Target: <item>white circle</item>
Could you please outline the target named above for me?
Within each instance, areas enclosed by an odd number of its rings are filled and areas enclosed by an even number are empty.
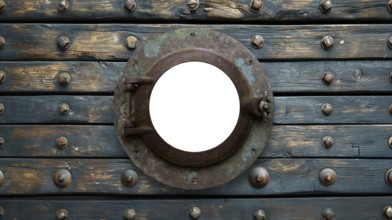
[[[220,69],[210,64],[202,62],[187,62],[175,66],[170,69],[161,76],[153,88],[150,100],[150,105],[149,109],[152,122],[155,129],[162,139],[168,144],[177,149],[188,152],[200,152],[209,150],[218,146],[228,138],[236,126],[239,117],[240,109],[240,103],[238,93],[231,79]]]

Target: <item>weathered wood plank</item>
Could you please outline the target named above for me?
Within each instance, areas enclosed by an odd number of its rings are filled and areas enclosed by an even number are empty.
[[[4,174],[5,180],[0,189],[0,195],[22,195],[81,194],[86,195],[90,194],[99,195],[113,194],[124,195],[179,195],[183,196],[192,195],[225,195],[229,196],[238,195],[284,195],[299,194],[316,195],[332,193],[336,194],[372,194],[377,193],[385,195],[392,195],[392,187],[386,183],[384,175],[388,169],[392,168],[391,160],[357,159],[273,159],[257,161],[253,167],[260,166],[264,167],[268,170],[270,177],[269,185],[261,189],[253,188],[248,181],[248,171],[244,173],[234,180],[220,187],[204,190],[191,191],[174,189],[158,183],[147,177],[139,171],[139,183],[133,188],[128,188],[122,185],[121,176],[123,171],[129,169],[136,169],[129,159],[8,159],[0,159],[0,169]],[[67,188],[57,188],[53,182],[53,173],[60,168],[68,169],[72,175],[72,182]],[[333,186],[325,187],[319,181],[318,176],[320,171],[325,168],[333,168],[337,174],[337,181]]]
[[[163,24],[152,25],[146,24],[42,24],[0,24],[0,35],[6,39],[6,44],[0,51],[0,60],[111,60],[124,61],[129,59],[134,52],[127,49],[124,42],[129,35],[136,36],[139,40],[139,47],[147,43],[147,39],[151,34],[171,31],[175,29],[188,27],[213,29],[228,34],[242,43],[258,58],[263,60],[300,59],[383,59],[392,58],[392,50],[387,47],[387,40],[391,34],[392,25],[388,24],[362,25],[282,25],[202,25]],[[329,34],[335,38],[335,44],[333,48],[326,51],[320,45],[321,38]],[[262,34],[265,40],[264,48],[256,49],[251,46],[251,39],[254,34]],[[64,35],[71,40],[69,50],[63,51],[57,45],[57,38]]]
[[[387,141],[392,135],[392,125],[365,125],[303,126],[274,126],[267,147],[259,157],[264,158],[289,157],[328,157],[391,158],[392,152],[388,145]],[[34,126],[19,125],[10,126],[2,125],[0,129],[1,136],[4,140],[4,144],[0,147],[0,157],[88,157],[117,158],[128,158],[118,140],[113,126],[80,126],[70,125],[62,126],[58,125]],[[330,136],[334,138],[334,144],[329,150],[322,148],[321,141],[324,136]],[[68,139],[68,146],[63,150],[56,148],[56,139],[63,136]]]
[[[255,212],[260,209],[265,212],[267,219],[281,220],[294,219],[309,220],[322,219],[321,214],[325,208],[329,208],[333,210],[335,214],[335,219],[355,220],[370,219],[382,219],[383,208],[390,205],[391,197],[387,196],[380,197],[334,197],[312,198],[262,198],[240,199],[190,199],[182,200],[172,199],[129,199],[125,200],[103,199],[92,197],[84,197],[77,199],[25,199],[21,198],[17,199],[0,199],[0,205],[5,211],[4,219],[13,219],[36,220],[34,219],[50,220],[54,219],[55,213],[61,209],[66,209],[72,219],[83,219],[87,220],[100,219],[123,219],[124,212],[129,209],[134,209],[136,213],[136,219],[190,219],[189,214],[189,210],[193,207],[198,207],[201,211],[200,219],[252,219]]]
[[[266,22],[279,21],[333,21],[337,20],[342,21],[372,21],[376,20],[381,21],[391,21],[391,16],[387,9],[387,3],[383,0],[356,0],[334,1],[332,10],[327,14],[322,13],[319,8],[320,0],[263,0],[264,6],[261,12],[256,13],[250,9],[250,0],[201,0],[199,9],[195,12],[190,12],[186,5],[186,1],[180,0],[137,1],[137,8],[133,13],[129,13],[124,7],[124,0],[119,0],[115,1],[95,0],[86,1],[80,0],[76,0],[70,1],[69,9],[64,13],[58,13],[57,8],[58,0],[49,0],[42,2],[38,1],[6,0],[7,6],[7,10],[0,15],[1,20],[8,21],[40,21],[44,20],[51,21],[104,21],[108,20],[113,21],[143,21],[147,20],[152,21],[160,20],[173,21],[206,21],[214,20],[218,21],[222,20],[245,21],[262,21]]]
[[[352,61],[350,62],[334,61],[308,62],[260,62],[270,81],[270,84],[274,93],[288,93],[292,92],[299,93],[326,93],[330,94],[335,92],[344,93],[368,94],[371,93],[392,93],[391,83],[389,80],[389,75],[392,69],[392,61]],[[7,77],[5,82],[0,85],[0,92],[5,94],[18,92],[33,93],[113,93],[120,74],[126,63],[121,62],[22,62],[15,62],[0,62],[0,70],[6,73]],[[71,83],[67,86],[60,86],[58,76],[64,72],[68,72],[71,76]],[[322,82],[322,76],[325,71],[329,71],[335,74],[334,80],[329,86]]]

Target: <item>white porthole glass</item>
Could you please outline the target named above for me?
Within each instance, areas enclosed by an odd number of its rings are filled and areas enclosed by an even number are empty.
[[[202,62],[187,62],[175,66],[170,69],[161,76],[153,88],[150,100],[150,114],[153,125],[157,132],[164,141],[173,147],[186,152],[201,152],[215,148],[228,138],[236,126],[240,112],[240,102],[237,90],[229,77],[220,69],[210,64]]]

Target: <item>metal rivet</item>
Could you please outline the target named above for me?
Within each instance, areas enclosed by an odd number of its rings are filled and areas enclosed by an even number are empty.
[[[321,12],[325,13],[329,13],[327,12],[331,11],[332,7],[332,2],[329,0],[322,0],[320,3],[320,8]]]
[[[263,4],[262,0],[252,0],[251,3],[251,9],[255,11],[261,11],[263,8]]]
[[[0,186],[2,186],[4,182],[5,179],[4,176],[3,172],[0,170]]]
[[[0,217],[3,217],[5,215],[5,211],[1,206],[0,208]]]
[[[322,217],[326,220],[332,220],[335,216],[335,215],[334,211],[330,208],[325,208],[322,212]]]
[[[195,11],[199,8],[200,2],[199,4],[199,0],[187,0],[187,6],[190,11]]]
[[[334,139],[330,136],[327,136],[323,137],[322,141],[322,145],[325,149],[329,149],[333,146],[334,142]]]
[[[392,114],[392,104],[391,104],[388,109],[389,113]]]
[[[333,109],[333,107],[330,103],[326,103],[321,106],[321,111],[322,111],[324,115],[328,116],[332,113]]]
[[[327,71],[323,73],[322,79],[325,84],[329,85],[333,82],[334,78],[334,74],[332,73],[333,72]]]
[[[333,170],[329,168],[326,168],[322,170],[319,175],[319,180],[322,185],[326,186],[330,186],[334,184],[336,182],[337,176],[334,170]]]
[[[58,107],[58,112],[63,115],[67,115],[68,114],[70,110],[70,106],[66,103],[61,103]]]
[[[0,13],[4,12],[6,8],[6,2],[5,4],[4,0],[0,0]]]
[[[387,43],[389,48],[392,49],[392,37],[391,35],[388,39]]]
[[[69,49],[70,45],[70,41],[68,37],[64,36],[60,36],[57,41],[57,45],[63,50],[65,50]]]
[[[58,77],[59,79],[59,85],[62,86],[67,86],[69,85],[71,81],[71,77],[69,73],[67,72],[64,72],[60,73]]]
[[[388,144],[391,149],[392,149],[392,138],[391,136],[388,140]]]
[[[127,209],[124,213],[123,217],[124,217],[125,220],[134,220],[136,216],[136,211],[133,209]]]
[[[136,10],[137,5],[135,1],[136,0],[126,0],[124,3],[124,8],[125,8],[130,12],[132,13],[133,12]]]
[[[257,168],[252,169],[249,175],[249,181],[253,187],[257,188],[261,188],[266,186],[269,182],[269,175],[268,171],[264,168],[260,167],[255,167]]]
[[[0,115],[3,115],[5,111],[5,107],[1,102],[0,104]]]
[[[201,213],[201,209],[197,207],[192,207],[189,211],[190,216],[194,219],[198,219],[200,217]]]
[[[266,219],[266,215],[264,211],[262,210],[257,210],[254,214],[254,219],[257,220],[264,220]]]
[[[6,43],[6,39],[5,41],[4,37],[0,36],[0,49],[4,47]]]
[[[385,208],[384,206],[383,212],[384,216],[388,219],[392,219],[392,207],[390,206],[386,206]]]
[[[387,6],[388,9],[391,14],[392,12],[392,0],[389,0]]]
[[[4,71],[0,71],[0,84],[3,84],[6,80],[6,73]]]
[[[392,84],[392,71],[389,75],[389,79]]]
[[[133,36],[130,36],[126,38],[125,43],[127,48],[130,49],[135,49],[137,46],[138,40],[137,38]]]
[[[68,218],[68,214],[69,216],[68,210],[64,209],[61,209],[57,211],[56,214],[56,220],[67,220]]]
[[[60,0],[58,3],[57,10],[60,12],[64,12],[69,8],[69,4],[68,0]]]
[[[133,170],[125,170],[122,175],[121,177],[121,181],[123,185],[127,187],[131,187],[135,186],[138,182],[138,178],[139,178],[137,173]]]
[[[61,150],[66,148],[68,144],[68,141],[66,137],[59,137],[60,138],[57,138],[56,142],[56,146],[58,149],[62,149]]]
[[[70,184],[72,180],[72,176],[68,169],[60,169],[56,171],[53,177],[53,182],[54,180],[55,185],[61,188],[65,188],[66,187]]]
[[[385,181],[390,185],[392,185],[392,168],[388,170],[385,174]]]
[[[2,137],[0,137],[0,150],[2,148],[5,142],[4,138]]]
[[[334,38],[331,36],[324,36],[322,39],[321,44],[322,48],[326,50],[327,50],[333,47],[334,43]]]
[[[264,38],[262,36],[258,35],[254,35],[251,40],[251,43],[252,47],[256,48],[257,49],[262,48],[264,44]]]

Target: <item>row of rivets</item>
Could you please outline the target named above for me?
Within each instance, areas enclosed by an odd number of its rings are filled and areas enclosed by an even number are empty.
[[[331,115],[333,111],[333,107],[332,104],[328,103],[324,103],[321,107],[321,110],[324,115],[327,116]],[[392,113],[392,103],[388,108],[388,111],[391,115]]]
[[[63,72],[58,75],[59,82],[58,82],[60,86],[67,86],[69,85],[71,81],[71,77],[69,73],[67,72]],[[3,84],[6,80],[7,76],[5,72],[0,70],[0,84]]]
[[[71,42],[69,38],[65,36],[60,36],[57,40],[57,44],[60,49],[65,51],[69,49],[71,45]],[[125,44],[128,49],[135,49],[137,46],[138,39],[137,38],[133,36],[130,36],[125,39]],[[0,46],[1,48],[1,44],[0,42]],[[1,42],[1,38],[0,40]]]

